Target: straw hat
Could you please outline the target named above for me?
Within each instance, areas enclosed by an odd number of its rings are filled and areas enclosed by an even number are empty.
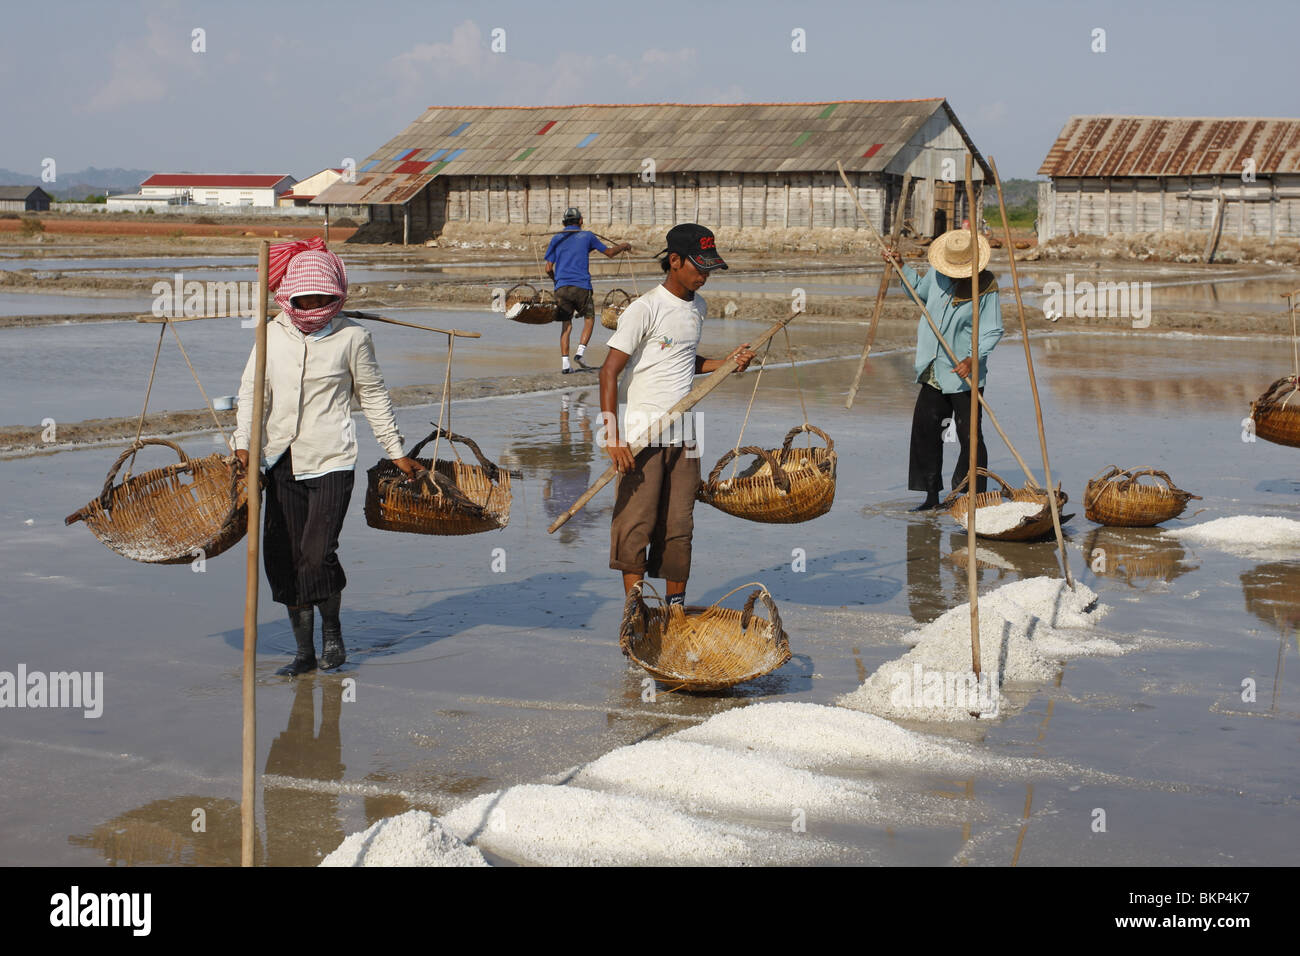
[[[972,274],[969,230],[956,229],[945,233],[933,240],[928,248],[927,255],[931,266],[944,275],[953,278],[970,278]],[[978,271],[984,270],[988,264],[991,254],[990,244],[981,235],[978,239],[979,260]]]

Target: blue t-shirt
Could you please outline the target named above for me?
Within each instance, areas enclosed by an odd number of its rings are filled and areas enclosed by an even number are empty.
[[[555,264],[554,274],[555,286],[574,286],[590,290],[592,286],[589,265],[589,256],[592,251],[603,253],[607,248],[593,233],[579,229],[576,224],[553,236],[546,252],[545,260]]]

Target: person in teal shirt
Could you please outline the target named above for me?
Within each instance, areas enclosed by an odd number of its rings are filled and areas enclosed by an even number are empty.
[[[925,500],[912,511],[923,511],[939,506],[942,487],[943,445],[956,439],[961,450],[951,479],[954,487],[968,474],[972,318],[972,275],[974,261],[969,230],[952,230],[934,240],[927,251],[931,269],[923,276],[902,261],[896,249],[884,253],[885,260],[897,262],[959,362],[954,365],[923,315],[919,318],[914,368],[920,388],[914,410],[909,457],[909,490],[925,492]],[[980,394],[987,379],[987,359],[1004,334],[995,275],[986,269],[991,254],[988,242],[980,236],[978,246],[980,334],[978,346]],[[988,465],[981,420],[977,438],[977,461],[980,468]],[[985,491],[986,478],[978,477],[977,491]]]

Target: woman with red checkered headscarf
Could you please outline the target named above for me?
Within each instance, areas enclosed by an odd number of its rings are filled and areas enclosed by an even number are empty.
[[[268,322],[262,459],[265,476],[264,564],[274,601],[287,605],[297,647],[293,661],[276,673],[293,677],[318,667],[314,638],[315,608],[321,613],[322,650],[318,665],[323,669],[338,668],[346,659],[338,611],[346,577],[337,557],[338,538],[352,493],[358,448],[350,406],[355,396],[379,444],[402,471],[412,476],[421,466],[404,455],[391,401],[375,356],[371,333],[340,314],[347,295],[346,271],[339,257],[319,244],[292,245],[282,281],[272,286],[281,311]],[[250,355],[240,387],[235,445],[240,462],[247,468],[256,356]]]

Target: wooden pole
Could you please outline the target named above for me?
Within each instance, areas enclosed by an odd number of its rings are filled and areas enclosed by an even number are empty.
[[[456,337],[473,338],[481,338],[481,333],[469,331],[431,327],[397,320],[371,313],[352,310],[342,310],[341,314],[353,318],[358,318],[449,335]],[[137,315],[136,321],[142,323],[156,323],[228,318],[249,318],[241,313],[228,313],[224,314],[209,314],[193,316],[184,316],[172,318],[158,317],[149,314]]]
[[[976,513],[979,427],[979,403],[973,399],[978,395],[980,369],[979,360],[979,314],[980,290],[978,212],[975,206],[972,179],[972,157],[968,151],[965,162],[965,183],[972,258],[971,293],[972,321],[970,361],[971,365],[971,401],[969,407],[967,500],[967,570],[970,613],[972,667],[977,680],[981,674],[976,533]]]
[[[265,392],[269,242],[262,239],[259,249],[257,319],[255,338],[255,380],[248,453],[247,484],[247,521],[246,590],[242,676],[243,727],[242,734],[241,859],[241,866],[253,867],[256,829],[255,801],[256,797],[256,739],[255,674],[258,602],[260,579],[260,542],[261,506],[260,473]]]
[[[665,432],[673,427],[682,416],[724,381],[738,367],[734,362],[722,366],[715,370],[703,381],[696,385],[663,416],[652,423],[634,439],[628,441],[627,445],[634,456],[647,447],[652,434]],[[553,522],[548,529],[548,534],[555,532],[580,510],[606,485],[617,475],[616,467],[611,463],[604,473],[583,493],[567,511]],[[789,316],[777,322],[750,345],[751,349],[757,351],[801,313],[793,311]]]
[[[879,286],[873,313],[860,362],[845,403],[846,410],[852,408],[869,355],[873,345],[888,288],[892,280],[891,270],[886,264]],[[908,172],[904,177],[891,230],[891,248],[896,248],[899,242],[904,211],[911,183],[911,176]]]
[[[922,313],[939,343],[954,365],[958,365],[958,359],[934,322],[923,302],[907,278],[900,263],[890,261],[912,299],[921,309]],[[992,409],[981,394],[974,390],[973,395],[977,396],[979,405],[987,415],[1026,476],[1030,487],[1041,487],[1027,464],[1017,451],[998,421]],[[868,225],[882,250],[888,249],[879,233],[867,217]],[[842,164],[837,163],[841,177],[847,180]],[[866,212],[858,201],[859,208],[866,218]]]
[[[1038,433],[1048,492],[1048,496],[1063,574],[1068,586],[1073,590],[1074,584],[1069,566],[1068,555],[1061,527],[1059,509],[1054,487],[1045,435],[1044,421],[1032,358],[1025,314],[1019,282],[1013,243],[999,174],[994,159],[988,157],[998,195],[999,209],[1003,224],[1012,281],[1037,421]]]

